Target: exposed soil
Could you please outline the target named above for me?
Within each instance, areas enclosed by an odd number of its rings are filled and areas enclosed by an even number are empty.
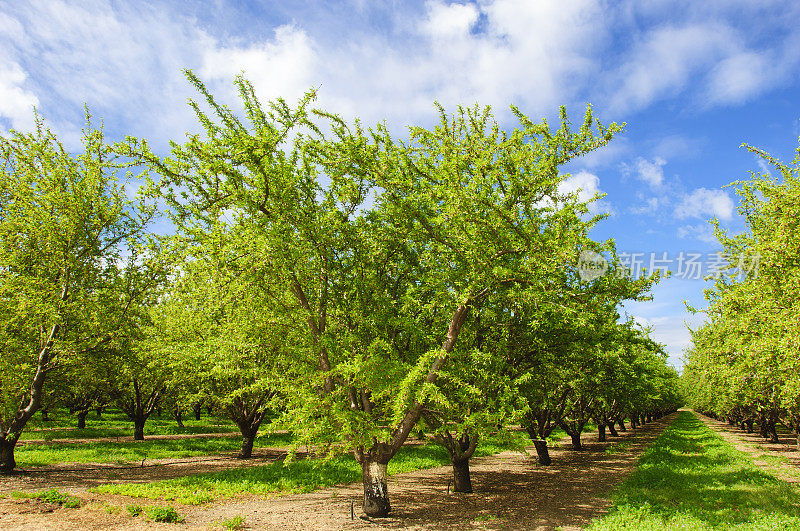
[[[447,494],[452,471],[447,466],[392,476],[389,481],[389,492],[393,509],[389,518],[370,520],[360,518],[361,483],[333,487],[307,494],[289,495],[266,499],[261,496],[245,496],[204,505],[175,507],[186,518],[183,524],[157,524],[129,516],[125,508],[129,504],[154,505],[155,501],[117,496],[102,496],[88,492],[87,488],[110,481],[149,481],[236,466],[253,466],[280,459],[284,453],[277,449],[261,449],[254,460],[242,461],[226,456],[182,460],[171,465],[118,470],[67,471],[62,467],[45,467],[38,471],[0,479],[0,490],[33,490],[54,487],[81,497],[86,503],[79,509],[54,508],[37,500],[0,498],[0,523],[3,529],[50,529],[55,530],[100,529],[127,530],[149,528],[206,530],[226,519],[243,515],[246,529],[319,529],[323,530],[394,529],[578,529],[605,512],[610,502],[608,497],[613,487],[623,481],[645,449],[675,417],[671,415],[635,430],[629,430],[605,443],[596,442],[596,435],[585,435],[585,451],[575,452],[568,449],[568,438],[550,451],[554,464],[548,467],[537,465],[535,457],[509,452],[472,460],[473,494]]]
[[[737,426],[733,426],[724,421],[719,421],[698,413],[694,412],[704,423],[719,434],[737,449],[752,456],[754,464],[758,465],[783,480],[794,483],[800,483],[800,454],[797,450],[797,437],[789,433],[779,433],[779,443],[772,443],[761,437],[758,432],[748,433]],[[777,463],[764,458],[777,457],[788,460],[786,463]]]

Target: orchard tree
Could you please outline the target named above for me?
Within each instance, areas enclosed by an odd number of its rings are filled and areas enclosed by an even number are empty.
[[[158,351],[172,362],[173,370],[170,388],[197,387],[193,400],[213,405],[216,412],[235,422],[243,437],[239,458],[251,458],[254,441],[263,422],[276,409],[283,378],[291,364],[290,352],[302,345],[297,339],[298,327],[295,323],[296,309],[287,291],[275,286],[275,274],[270,269],[271,258],[265,251],[262,238],[248,231],[248,225],[218,219],[202,233],[195,233],[193,238],[177,237],[173,254],[178,278],[166,301],[159,308],[160,337]]]
[[[72,156],[37,115],[35,132],[29,133],[13,131],[0,139],[0,303],[3,317],[0,332],[0,472],[9,473],[15,468],[14,447],[27,422],[41,406],[47,380],[75,356],[115,344],[125,332],[131,311],[143,294],[124,282],[120,264],[124,262],[125,252],[132,253],[153,211],[128,199],[116,174],[124,165],[105,142],[102,131],[93,128],[87,119],[82,152]]]
[[[580,130],[572,133],[564,111],[557,131],[533,122],[515,109],[521,125],[511,133],[503,133],[487,108],[460,109],[451,117],[440,108],[440,122],[434,129],[412,128],[408,142],[395,142],[384,125],[366,133],[357,122],[351,126],[334,115],[310,112],[311,93],[294,110],[281,100],[262,107],[248,81],[237,79],[245,120],[217,102],[193,74],[188,76],[204,98],[210,113],[192,103],[205,134],[192,136],[163,160],[151,153],[145,142],[129,139],[128,148],[162,175],[160,185],[180,230],[188,234],[202,230],[224,212],[233,214],[263,241],[270,259],[273,282],[293,297],[306,331],[294,350],[286,418],[302,438],[312,436],[329,449],[351,449],[363,468],[365,513],[383,517],[391,510],[386,487],[386,466],[405,441],[428,405],[446,399],[436,383],[470,315],[499,290],[527,286],[543,300],[550,296],[550,279],[569,263],[575,263],[581,246],[593,246],[587,235],[595,220],[582,218],[587,208],[559,192],[560,166],[607,143],[620,127],[602,128],[588,110]]]

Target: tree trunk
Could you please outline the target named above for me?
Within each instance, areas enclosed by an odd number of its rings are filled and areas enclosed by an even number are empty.
[[[77,412],[78,426],[77,424],[78,429],[82,429],[81,430],[86,428],[86,418],[88,414],[89,409],[83,409],[85,410],[80,410]]]
[[[381,463],[369,459],[365,457],[362,468],[364,495],[363,509],[366,515],[370,517],[385,517],[389,514],[391,507],[389,502],[387,484],[387,463]]]
[[[199,401],[193,405],[193,410],[195,418],[195,420],[201,420],[201,411],[202,405]]]
[[[144,440],[144,426],[146,421],[146,417],[142,416],[136,416],[134,419],[134,440]]]
[[[602,423],[598,423],[598,441],[601,442],[605,442],[606,440],[606,428],[605,424]]]
[[[570,434],[571,439],[572,449],[578,451],[582,450],[581,440],[580,438],[580,434],[579,432],[575,434]]]
[[[256,437],[257,429],[253,430],[245,430],[240,428],[242,432],[242,444],[240,452],[237,457],[241,459],[247,459],[252,457],[252,452],[254,444],[254,441]]]
[[[552,462],[549,453],[546,439],[534,439],[533,442],[537,455],[539,464],[547,466],[551,465]]]
[[[797,428],[797,436],[796,443],[797,441],[796,447],[799,452],[800,450],[800,428]]]
[[[749,433],[753,433],[754,421],[752,420],[749,420],[745,421],[746,428],[746,432]]]
[[[625,432],[627,431],[627,429],[624,422],[624,418],[623,420],[622,418],[617,421],[619,428],[620,431]]]
[[[469,464],[469,458],[461,460],[453,461],[452,463],[454,478],[454,492],[463,493],[473,493],[471,482]]]
[[[637,418],[636,416],[632,415],[631,418],[631,427],[632,429],[636,429],[638,427]]]
[[[103,409],[105,408],[101,407],[98,407],[94,410],[96,411],[96,415],[98,419],[102,419]]]
[[[613,421],[608,423],[608,428],[609,432],[612,437],[619,437],[619,433],[616,430]]]
[[[178,426],[178,427],[183,428],[185,427],[183,422],[182,419],[182,411],[180,405],[176,404],[174,412],[174,417]]]
[[[14,450],[18,437],[18,436],[7,437],[0,436],[0,475],[12,474],[16,466],[14,455]]]
[[[772,422],[774,423],[770,423],[768,431],[769,433],[769,442],[775,444],[779,443],[779,438],[776,429],[776,423]]]
[[[49,413],[47,408],[43,408],[42,407],[41,412],[42,421],[49,421]]]

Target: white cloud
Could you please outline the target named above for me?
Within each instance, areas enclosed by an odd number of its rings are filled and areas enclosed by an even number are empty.
[[[680,226],[677,230],[678,237],[682,239],[694,239],[711,244],[717,244],[718,240],[714,235],[712,226],[707,223],[702,224]]]
[[[709,74],[707,97],[710,104],[740,104],[795,79],[797,74],[797,68],[800,63],[800,35],[793,31],[788,38],[782,41],[778,40],[778,45],[763,49],[752,49],[744,48],[719,62]]]
[[[201,66],[198,73],[202,80],[222,81],[221,85],[230,88],[234,77],[243,72],[256,88],[260,99],[264,102],[283,96],[290,104],[322,80],[317,77],[321,66],[311,38],[302,30],[292,26],[280,26],[274,32],[274,39],[247,46],[226,46],[216,42],[204,51]]]
[[[682,201],[676,208],[674,213],[679,219],[692,218],[697,218],[716,217],[723,220],[729,220],[733,217],[734,209],[734,203],[730,196],[725,192],[721,190],[711,190],[704,188],[698,188],[683,197]]]
[[[742,102],[754,94],[761,92],[765,83],[772,85],[771,72],[769,72],[769,59],[762,54],[746,51],[726,58],[716,65],[710,75],[709,88],[709,96],[711,100],[718,102]]]
[[[0,117],[8,119],[12,128],[27,131],[32,129],[34,125],[33,109],[39,102],[38,97],[32,92],[23,87],[27,76],[18,63],[12,62],[0,63]]]
[[[735,40],[732,30],[724,24],[690,24],[685,26],[669,26],[657,28],[644,35],[629,53],[630,59],[618,69],[611,83],[610,98],[611,107],[619,112],[627,110],[638,110],[661,98],[674,95],[685,89],[693,75],[729,54]]]
[[[599,177],[586,171],[582,171],[578,173],[570,176],[559,183],[558,190],[561,194],[576,194],[579,201],[584,202],[589,201],[598,194],[604,194],[599,185]],[[605,213],[613,213],[613,209],[607,201],[600,200],[596,200],[588,204],[589,212],[593,214]]]
[[[640,215],[643,214],[649,214],[651,215],[656,213],[661,203],[658,197],[652,197],[647,199],[645,204],[641,206],[637,207],[633,207],[630,209],[631,213]]]
[[[126,125],[126,132],[148,136],[156,142],[179,137],[197,124],[184,103],[193,94],[180,71],[191,67],[210,82],[213,92],[231,96],[231,77],[243,70],[264,99],[280,95],[290,101],[309,88],[320,87],[320,106],[349,118],[360,115],[368,124],[385,117],[396,132],[408,123],[430,123],[436,115],[430,102],[438,100],[451,110],[455,104],[490,103],[503,121],[509,120],[508,103],[515,103],[534,119],[552,115],[558,105],[569,104],[571,109],[589,100],[618,118],[619,112],[637,109],[688,90],[705,93],[712,104],[726,104],[756,93],[748,67],[765,74],[769,81],[760,90],[779,85],[797,73],[797,38],[781,37],[761,50],[747,45],[748,32],[735,30],[732,9],[684,4],[686,15],[674,16],[665,25],[664,14],[677,10],[666,4],[627,3],[615,8],[599,0],[558,1],[498,0],[458,3],[439,0],[427,2],[422,10],[395,6],[385,9],[378,29],[365,23],[335,38],[325,34],[326,24],[308,25],[303,10],[284,9],[282,23],[254,18],[253,23],[264,27],[259,38],[241,34],[223,22],[193,18],[165,2],[128,3],[106,0],[10,2],[0,15],[0,64],[16,64],[28,75],[23,84],[2,79],[3,94],[39,98],[45,116],[57,115],[63,124],[76,123],[85,101],[95,114]],[[588,158],[582,167],[604,164],[615,147]],[[353,0],[346,9],[331,10],[332,15],[366,9],[364,0]]]
[[[659,188],[663,183],[663,167],[667,162],[666,160],[660,157],[655,157],[652,162],[640,157],[635,161],[634,166],[637,177],[648,184],[651,188]]]
[[[476,6],[469,4],[445,4],[438,2],[430,2],[426,19],[421,23],[421,31],[434,38],[444,40],[465,37],[478,19],[479,13]]]

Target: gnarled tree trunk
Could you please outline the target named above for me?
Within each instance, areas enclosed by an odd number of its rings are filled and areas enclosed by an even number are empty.
[[[601,442],[605,442],[606,440],[606,425],[603,423],[598,422],[597,426],[598,430],[598,441]]]
[[[359,452],[358,458],[361,464],[361,473],[364,484],[364,514],[376,518],[385,518],[392,509],[389,499],[389,490],[386,485],[387,474],[386,470],[390,459],[395,455],[390,445],[376,442],[367,452]]]
[[[16,466],[14,455],[14,451],[19,435],[12,436],[8,435],[4,437],[0,435],[0,474],[11,474]]]
[[[546,439],[534,439],[533,442],[537,455],[538,463],[542,465],[549,466],[552,462],[548,449]]]

